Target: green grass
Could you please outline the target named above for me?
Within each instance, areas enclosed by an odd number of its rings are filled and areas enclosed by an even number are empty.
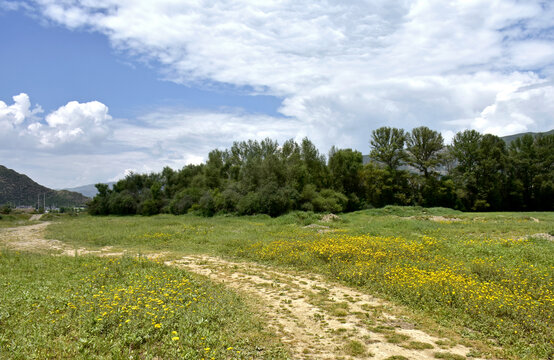
[[[344,347],[344,349],[345,353],[351,356],[358,357],[365,355],[367,350],[366,349],[365,345],[360,342],[356,340],[350,340]]]
[[[287,355],[275,339],[265,332],[263,324],[247,311],[248,307],[241,299],[221,286],[216,286],[184,271],[139,258],[58,257],[26,253],[2,252],[0,258],[0,359],[46,359],[73,358],[77,359],[182,358],[188,359],[215,358],[249,359],[254,357],[268,359],[286,359]],[[266,349],[260,352],[256,347]]]
[[[277,218],[267,216],[202,218],[189,215],[181,216],[162,215],[151,217],[89,217],[66,218],[48,228],[49,236],[74,245],[96,248],[108,245],[144,252],[204,253],[236,257],[321,273],[368,292],[376,294],[420,312],[470,339],[493,340],[504,349],[502,356],[508,358],[544,359],[554,355],[554,242],[537,238],[519,239],[538,233],[552,233],[554,229],[554,213],[466,213],[440,208],[426,209],[414,207],[387,207],[341,215],[341,221],[322,223],[316,214],[293,213]],[[325,226],[332,232],[320,234],[321,228],[305,228],[310,222]]]
[[[0,229],[21,226],[30,225],[38,222],[32,221],[34,222],[28,221],[32,214],[20,213],[11,213],[9,214],[0,214]]]
[[[438,359],[451,360],[464,360],[467,358],[466,357],[459,355],[451,353],[445,352],[435,352],[434,355],[434,357]]]
[[[388,333],[390,334],[386,334],[385,337],[388,343],[397,344],[399,344],[410,339],[410,337],[404,334],[394,333]]]
[[[433,349],[434,347],[433,345],[428,343],[416,341],[410,341],[409,343],[405,344],[402,345],[402,347],[409,349],[421,350],[428,349]]]

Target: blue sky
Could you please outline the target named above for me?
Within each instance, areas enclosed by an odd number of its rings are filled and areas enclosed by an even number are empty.
[[[59,106],[73,100],[84,102],[94,99],[108,105],[113,117],[134,117],[146,109],[164,106],[179,106],[193,108],[210,108],[233,107],[246,108],[253,112],[264,112],[278,117],[279,98],[269,96],[248,96],[245,89],[230,89],[222,84],[212,84],[204,86],[189,86],[163,80],[155,63],[148,64],[112,48],[107,37],[98,33],[79,30],[70,30],[60,25],[45,22],[27,15],[22,11],[0,11],[0,34],[4,34],[2,41],[4,56],[0,56],[0,76],[3,80],[0,90],[0,99],[9,99],[13,96],[22,92],[27,93],[47,112],[56,110]]]
[[[229,147],[233,141],[269,137],[282,141],[308,136],[324,154],[333,145],[368,153],[370,131],[383,125],[409,129],[424,125],[439,131],[448,139],[459,130],[472,129],[501,136],[524,131],[545,131],[554,128],[554,5],[544,1],[490,0],[454,1],[430,0],[351,2],[333,1],[301,4],[291,1],[269,1],[262,3],[246,0],[207,2],[128,0],[0,1],[0,164],[27,174],[45,186],[60,188],[118,179],[130,171],[147,172],[203,161],[211,149]]]

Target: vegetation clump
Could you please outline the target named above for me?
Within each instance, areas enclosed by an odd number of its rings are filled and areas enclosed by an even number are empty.
[[[189,165],[177,171],[166,166],[161,173],[131,174],[118,182],[110,190],[106,184],[97,184],[98,194],[88,205],[90,213],[94,215],[130,215],[134,214],[151,215],[162,213],[183,214],[191,212],[206,216],[222,213],[232,213],[240,215],[267,214],[273,217],[295,210],[337,213],[390,205],[416,205],[428,207],[444,207],[467,211],[521,210],[553,210],[554,184],[554,135],[534,137],[526,135],[511,142],[509,146],[500,138],[489,134],[483,135],[473,130],[456,133],[452,145],[446,146],[440,133],[425,127],[415,128],[410,132],[395,128],[383,127],[372,131],[370,143],[371,151],[366,162],[359,151],[331,147],[327,160],[306,137],[300,144],[290,139],[281,145],[272,140],[235,142],[230,149],[211,151],[205,164]]]

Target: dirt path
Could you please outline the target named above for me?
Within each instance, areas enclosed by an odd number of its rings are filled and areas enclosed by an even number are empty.
[[[92,250],[84,248],[75,248],[58,240],[44,239],[44,231],[51,222],[44,222],[39,224],[12,228],[0,229],[0,246],[13,250],[55,253],[53,254],[70,256],[90,254],[101,256],[122,256],[126,252],[113,252],[111,246],[104,247],[99,250]]]
[[[465,357],[471,349],[450,340],[433,336],[415,328],[409,320],[391,314],[398,313],[392,304],[341,285],[332,283],[320,276],[283,270],[250,262],[238,262],[205,255],[196,255],[165,262],[169,266],[176,266],[207,277],[216,282],[222,283],[246,295],[267,319],[269,325],[289,347],[294,359],[343,359],[368,358],[380,360],[395,356],[399,359],[435,359],[435,352],[449,353]],[[90,254],[101,256],[121,256],[124,252],[114,252],[108,247],[93,251],[82,248],[76,249],[59,241],[44,239],[43,233],[49,222],[41,224],[0,230],[0,246],[15,250],[50,252],[61,255]]]

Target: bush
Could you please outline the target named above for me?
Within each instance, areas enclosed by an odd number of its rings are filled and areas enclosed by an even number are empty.
[[[320,220],[320,215],[315,214],[311,211],[294,211],[289,213],[278,218],[278,222],[281,224],[297,224],[305,226],[316,222]]]
[[[192,196],[188,192],[188,188],[177,193],[171,201],[169,207],[170,212],[176,215],[185,214],[192,206],[194,202]]]
[[[237,206],[241,198],[241,194],[233,187],[229,187],[222,192],[222,193],[217,195],[214,199],[216,203],[216,207],[217,211],[231,212],[235,212],[237,210]]]
[[[242,197],[237,204],[237,212],[241,215],[252,215],[261,212],[261,202],[259,194],[255,192],[250,192]]]
[[[348,198],[344,195],[338,192],[334,191],[330,189],[324,189],[318,194],[320,195],[313,200],[314,209],[315,211],[324,212],[328,212],[337,213],[341,212],[345,209],[348,202]]]
[[[139,210],[140,214],[147,216],[155,215],[160,213],[161,205],[162,204],[158,201],[153,199],[148,199],[144,201],[139,205]]]
[[[203,216],[210,217],[214,215],[215,211],[215,202],[213,197],[210,192],[205,192],[203,196],[200,199],[198,205],[198,212]]]
[[[2,214],[6,214],[6,215],[11,213],[12,211],[12,206],[10,204],[6,204],[1,207],[0,208],[0,213]]]
[[[326,212],[330,212],[334,213],[346,210],[349,199],[343,194],[330,189],[324,189],[319,192],[316,189],[314,185],[310,184],[305,186],[300,196],[299,196],[301,204],[301,209],[307,211]],[[352,198],[353,200],[358,202],[360,200]]]
[[[269,183],[262,187],[259,192],[259,195],[261,203],[261,212],[265,213],[273,217],[280,215],[287,212],[292,209],[298,197],[298,193],[294,189],[287,187],[280,187],[275,183]]]
[[[110,197],[108,202],[109,204],[109,210],[111,214],[124,215],[132,215],[137,213],[137,201],[133,195],[129,191],[125,190],[119,193],[113,193]]]

